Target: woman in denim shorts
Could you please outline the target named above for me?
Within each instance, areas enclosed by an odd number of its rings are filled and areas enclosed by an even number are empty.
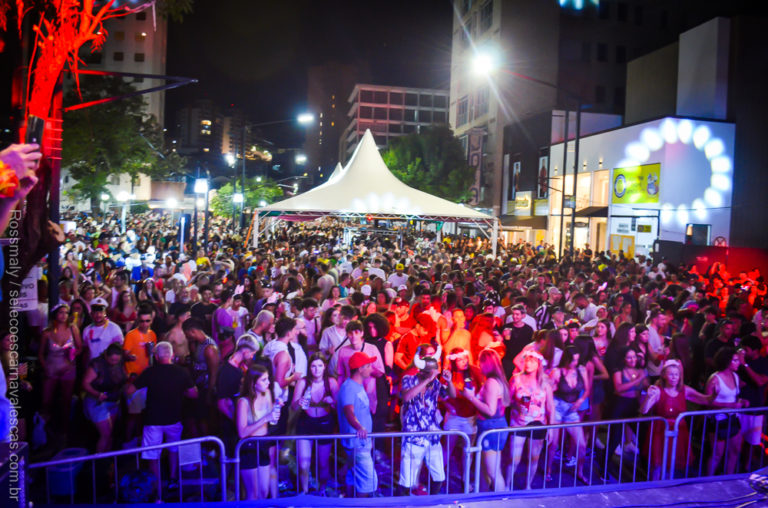
[[[486,349],[481,351],[478,357],[478,362],[481,372],[486,378],[486,382],[477,394],[474,386],[469,387],[465,385],[462,395],[473,404],[478,411],[479,415],[477,423],[481,442],[483,462],[485,466],[485,475],[488,485],[496,492],[504,490],[505,484],[501,463],[501,452],[504,448],[508,437],[508,432],[494,433],[484,438],[482,433],[494,429],[502,429],[508,427],[504,413],[505,409],[510,403],[509,387],[505,380],[500,358],[497,352],[491,349]]]

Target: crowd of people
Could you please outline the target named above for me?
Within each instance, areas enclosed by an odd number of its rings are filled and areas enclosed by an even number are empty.
[[[655,415],[672,421],[692,403],[701,408],[763,407],[768,383],[766,283],[758,270],[731,275],[718,263],[702,274],[693,267],[624,257],[584,249],[558,260],[552,246],[519,243],[500,247],[498,256],[490,255],[488,242],[461,236],[436,239],[410,231],[399,246],[389,236],[361,231],[345,245],[343,225],[335,222],[288,224],[255,250],[227,233],[225,222],[214,219],[206,249],[180,243],[166,215],[147,213],[132,216],[123,235],[115,223],[80,215],[63,248],[58,302],[45,302],[46,280],[40,282],[41,310],[28,316],[26,421],[31,430],[35,409],[43,419],[50,447],[60,448],[87,432],[98,433],[93,452],[157,444],[204,435],[219,435],[232,455],[239,440],[262,436],[300,436],[291,448],[298,465],[297,491],[308,492],[328,484],[333,439],[311,437],[343,434],[338,451],[346,451],[346,486],[357,495],[374,495],[379,487],[374,461],[393,458],[370,434],[394,430],[406,432],[399,454],[398,493],[439,493],[447,480],[445,466],[460,439],[417,433],[450,429],[466,433],[472,441],[489,429],[526,428],[526,432],[492,433],[481,442],[484,483],[497,492],[511,487],[518,470],[529,487],[541,464],[549,479],[556,455],[586,484],[585,462],[593,445],[607,453],[640,453],[638,443],[647,442],[654,476],[659,478],[665,438],[660,425],[643,437],[614,425],[608,435],[590,436],[588,429],[572,425],[557,433],[534,427]],[[759,445],[764,416],[750,413],[713,427],[707,473],[736,471],[743,443]],[[241,448],[241,476],[247,499],[277,497],[279,456],[274,438],[246,441]],[[159,478],[160,452],[141,453]],[[178,456],[171,449],[169,479],[178,482]],[[689,448],[676,449],[678,467],[690,460]],[[4,331],[0,347],[7,362],[9,333]],[[419,478],[423,466],[430,472],[429,490]]]

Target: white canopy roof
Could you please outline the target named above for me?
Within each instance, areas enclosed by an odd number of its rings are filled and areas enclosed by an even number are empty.
[[[327,182],[304,193],[257,210],[260,216],[305,217],[326,215],[355,216],[373,215],[383,218],[416,218],[447,221],[492,222],[494,217],[407,186],[390,172],[380,155],[370,130],[366,131],[346,168],[337,167]]]

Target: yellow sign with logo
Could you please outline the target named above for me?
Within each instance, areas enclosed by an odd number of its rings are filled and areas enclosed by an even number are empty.
[[[660,179],[660,164],[656,163],[623,168],[617,168],[613,170],[612,191],[612,204],[647,204],[659,202]]]

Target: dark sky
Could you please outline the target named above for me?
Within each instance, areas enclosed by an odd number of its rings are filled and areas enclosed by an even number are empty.
[[[307,66],[333,61],[348,62],[362,61],[369,64],[374,84],[448,88],[452,23],[452,6],[450,0],[357,0],[292,0],[278,1],[232,0],[194,0],[194,12],[180,24],[172,23],[169,29],[167,67],[167,74],[197,78],[199,83],[167,92],[167,121],[170,128],[177,109],[197,98],[210,98],[223,107],[233,104],[246,110],[254,123],[293,118],[306,104]],[[274,133],[264,132],[285,142],[296,142],[296,135],[276,128]]]

